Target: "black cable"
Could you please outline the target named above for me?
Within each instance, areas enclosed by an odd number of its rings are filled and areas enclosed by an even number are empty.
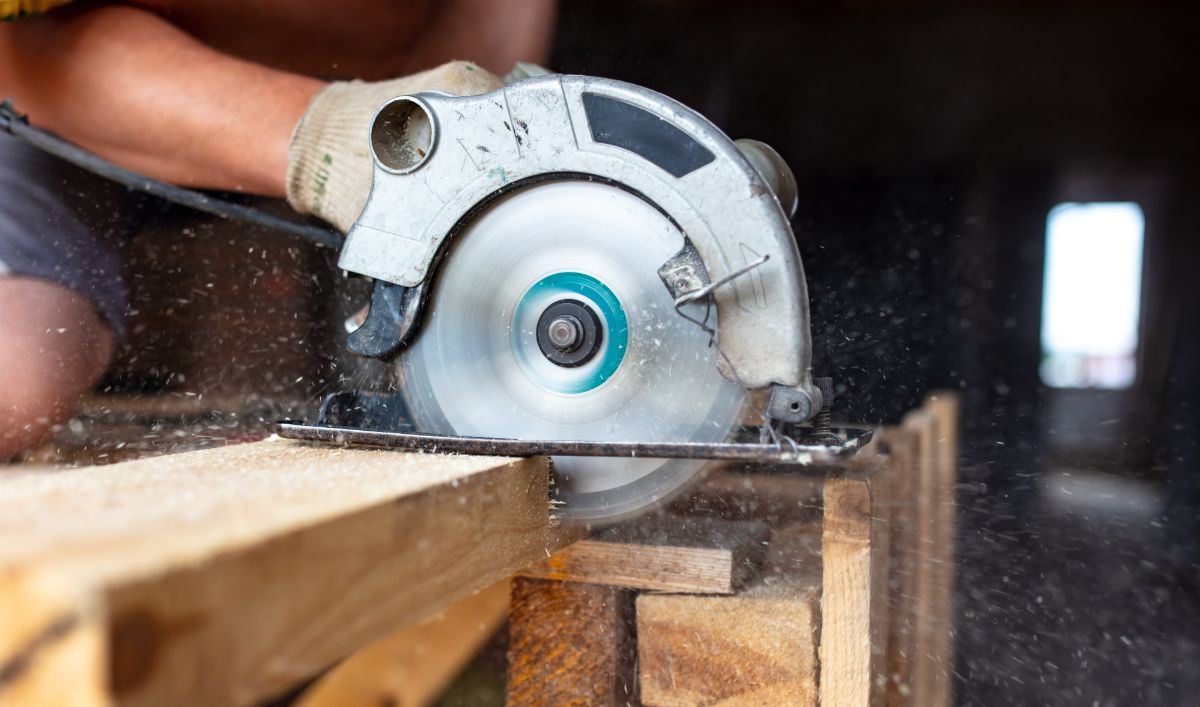
[[[10,100],[6,99],[0,105],[0,128],[30,145],[83,169],[132,189],[187,207],[223,218],[240,220],[291,234],[321,246],[340,249],[344,236],[336,231],[275,216],[255,208],[212,197],[198,191],[177,187],[118,166],[63,139],[29,124],[27,118],[16,111]]]

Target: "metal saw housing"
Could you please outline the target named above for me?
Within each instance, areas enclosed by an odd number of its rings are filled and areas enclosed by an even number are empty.
[[[811,346],[808,299],[803,270],[788,216],[764,177],[730,138],[692,109],[654,91],[618,81],[584,76],[546,75],[523,80],[487,94],[465,97],[430,92],[394,98],[379,110],[372,128],[374,183],[365,208],[348,235],[339,260],[340,268],[418,291],[432,278],[445,244],[474,215],[502,194],[545,180],[598,180],[624,188],[652,205],[680,229],[680,254],[698,253],[708,282],[715,282],[767,256],[767,261],[713,291],[717,312],[721,374],[747,388],[782,386],[808,396],[802,418],[821,408],[820,392],[814,389],[810,372]]]

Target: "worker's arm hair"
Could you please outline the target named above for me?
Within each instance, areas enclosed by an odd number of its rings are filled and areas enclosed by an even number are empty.
[[[284,197],[290,135],[314,94],[324,85],[321,81],[244,61],[211,49],[153,13],[124,6],[102,6],[79,10],[58,11],[0,27],[0,97],[12,97],[18,109],[29,115],[31,121],[113,161],[153,177],[190,186]]]

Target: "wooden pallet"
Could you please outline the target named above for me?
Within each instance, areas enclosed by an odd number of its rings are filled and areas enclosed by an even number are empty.
[[[846,464],[831,469],[825,482],[727,469],[708,478],[697,493],[656,518],[604,531],[522,571],[514,582],[510,612],[508,699],[510,705],[556,704],[735,705],[949,705],[952,695],[954,506],[957,408],[955,396],[941,393],[905,418],[901,426],[884,429],[872,446]]]
[[[554,525],[546,502],[548,478],[545,460],[506,460],[337,449],[272,440],[90,468],[59,470],[8,469],[0,478],[0,705],[253,704],[290,690],[349,654],[386,638],[330,674],[300,704],[374,704],[385,696],[409,704],[427,704],[497,624],[506,590],[492,583],[525,566],[511,588],[508,700],[513,704],[899,704],[943,705],[950,700],[955,406],[951,396],[938,396],[845,467],[830,469],[829,481],[728,471],[708,477],[699,491],[669,509],[656,525],[647,518],[571,545],[578,532]],[[445,609],[437,623],[415,625]]]

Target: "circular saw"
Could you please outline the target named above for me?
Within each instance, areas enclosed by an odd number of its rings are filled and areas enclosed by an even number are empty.
[[[644,509],[675,493],[711,459],[732,459],[800,465],[851,453],[865,438],[838,436],[820,419],[832,392],[811,379],[809,310],[803,271],[789,220],[797,202],[795,182],[783,159],[761,142],[731,140],[696,112],[652,90],[596,77],[543,74],[525,77],[489,94],[467,97],[430,93],[396,97],[381,107],[370,131],[375,180],[366,206],[340,252],[339,267],[375,280],[369,313],[348,339],[353,352],[389,361],[398,382],[396,395],[350,391],[326,399],[317,425],[282,424],[282,435],[331,441],[473,453],[550,455],[562,516],[586,521],[615,519]],[[752,437],[738,438],[750,417],[761,423]]]

